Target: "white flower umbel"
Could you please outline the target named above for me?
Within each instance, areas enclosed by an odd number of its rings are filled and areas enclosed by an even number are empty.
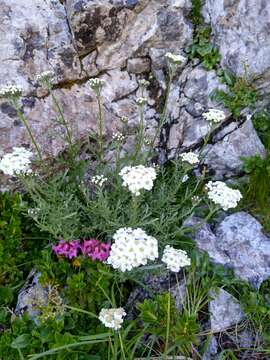
[[[38,82],[42,84],[51,83],[53,81],[55,74],[53,71],[47,70],[49,71],[45,71],[37,75],[36,80]]]
[[[96,175],[91,178],[93,179],[91,179],[94,184],[100,187],[102,187],[104,183],[108,180],[104,175]]]
[[[139,166],[127,166],[122,169],[119,174],[121,177],[123,181],[123,186],[128,187],[129,191],[135,196],[139,196],[142,190],[151,190],[153,187],[153,183],[157,176],[155,168],[151,167],[146,167],[142,165],[137,165]]]
[[[0,97],[7,98],[17,98],[21,96],[22,92],[22,88],[20,86],[16,85],[8,85],[0,89]]]
[[[105,84],[105,80],[97,78],[93,78],[89,80],[88,83],[89,85],[93,90],[98,88],[102,88]]]
[[[138,82],[140,87],[143,88],[145,88],[149,86],[150,84],[150,82],[148,80],[144,79],[140,79]]]
[[[167,269],[168,269],[173,272],[179,272],[182,267],[189,266],[191,263],[191,261],[187,254],[184,250],[176,249],[168,245],[167,245],[164,250],[162,258],[162,261],[167,265]]]
[[[110,255],[107,261],[114,269],[118,269],[122,272],[129,271],[142,265],[146,265],[148,260],[154,261],[158,256],[158,241],[154,237],[146,235],[145,231],[140,228],[121,228],[113,235],[114,242],[111,247]]]
[[[138,106],[143,106],[147,103],[147,99],[143,97],[140,97],[136,99],[136,102]]]
[[[238,204],[242,197],[241,192],[238,190],[232,189],[225,184],[224,182],[219,181],[213,182],[211,181],[206,184],[206,190],[208,191],[208,195],[209,199],[213,201],[216,205],[219,205],[222,209],[226,211],[231,208],[235,208]]]
[[[183,161],[189,163],[190,165],[194,165],[199,163],[200,162],[199,158],[197,154],[193,152],[188,152],[180,154],[180,156],[182,160]]]
[[[211,123],[219,123],[225,120],[226,116],[226,115],[222,110],[214,109],[209,109],[208,112],[206,112],[202,114],[203,118]]]
[[[7,175],[14,176],[21,174],[28,174],[32,172],[32,170],[30,166],[31,164],[31,158],[33,157],[33,153],[22,147],[14,147],[12,153],[9,153],[3,156],[3,157],[0,161],[0,171]]]
[[[123,142],[125,138],[123,134],[119,132],[115,132],[114,134],[113,132],[112,139],[113,141],[118,142]]]
[[[122,308],[112,308],[110,309],[103,309],[101,310],[99,316],[99,320],[106,326],[104,327],[110,328],[114,330],[119,330],[121,327],[124,320],[123,319],[126,315],[126,313],[124,309]]]
[[[184,56],[180,55],[173,54],[169,52],[168,51],[165,55],[165,59],[166,58],[168,62],[173,64],[178,65],[185,62],[186,60],[186,58]]]

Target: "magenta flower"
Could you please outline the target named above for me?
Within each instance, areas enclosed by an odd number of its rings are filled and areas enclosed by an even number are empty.
[[[69,242],[67,242],[63,240],[61,240],[58,244],[53,246],[53,250],[57,256],[63,256],[69,259],[71,259],[77,256],[78,252],[79,251],[81,247],[80,242],[79,240],[73,240]]]
[[[103,243],[96,239],[92,239],[88,240],[84,240],[84,242],[81,247],[81,252],[82,250],[83,255],[90,257],[91,259],[95,261],[95,260],[106,261],[109,256],[111,248],[111,244],[109,243]]]

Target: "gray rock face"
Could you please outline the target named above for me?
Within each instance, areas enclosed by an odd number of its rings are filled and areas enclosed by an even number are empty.
[[[249,119],[242,124],[233,123],[228,126],[228,130],[223,129],[223,131],[226,135],[223,137],[213,145],[207,145],[203,151],[204,163],[211,169],[215,171],[215,179],[221,179],[224,177],[229,177],[234,175],[238,175],[241,170],[243,162],[243,158],[258,154],[263,157],[265,154],[265,150],[253,126],[252,121]],[[231,132],[230,129],[234,129]]]
[[[234,269],[235,275],[241,279],[248,281],[258,289],[262,282],[270,276],[270,238],[263,233],[261,224],[253,217],[247,213],[243,212],[239,212],[228,216],[218,225],[213,233],[209,225],[205,225],[199,230],[195,236],[195,240],[199,249],[208,252],[209,256],[214,262],[228,266]]]
[[[244,74],[246,64],[248,75],[263,78],[260,82],[262,86],[269,86],[270,82],[270,39],[269,35],[270,29],[270,5],[269,1],[261,0],[232,0],[234,1],[221,0],[217,1],[213,0],[206,0],[204,10],[205,16],[212,26],[214,33],[214,39],[220,48],[220,52],[222,56],[222,65],[227,67],[239,76]]]
[[[219,289],[219,291],[217,294],[213,292],[212,294],[213,300],[210,301],[209,306],[211,329],[213,333],[219,332],[223,331],[232,326],[242,321],[246,317],[241,309],[239,302],[230,294],[223,289]]]

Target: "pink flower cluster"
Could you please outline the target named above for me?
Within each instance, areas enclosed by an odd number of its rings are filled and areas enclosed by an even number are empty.
[[[73,240],[69,242],[62,240],[56,245],[52,246],[54,253],[58,256],[62,256],[67,258],[72,259],[78,256],[80,250],[83,255],[88,257],[95,261],[95,260],[106,261],[110,254],[111,247],[111,243],[103,243],[96,239],[92,239],[88,240],[84,240],[82,245],[79,240]]]

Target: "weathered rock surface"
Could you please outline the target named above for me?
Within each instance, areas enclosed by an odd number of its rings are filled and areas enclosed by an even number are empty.
[[[196,233],[195,238],[197,245],[200,250],[207,251],[210,257],[214,262],[228,266],[234,269],[235,275],[241,279],[248,281],[258,289],[262,282],[270,276],[270,238],[263,233],[262,226],[254,217],[245,212],[238,212],[228,216],[212,231],[209,225],[205,225]]]
[[[211,295],[213,299],[210,301],[209,306],[210,319],[211,327],[211,331],[214,333],[221,332],[232,326],[237,324],[243,320],[245,316],[241,308],[239,303],[233,296],[223,289],[219,289],[218,293],[212,292]]]
[[[244,75],[246,67],[248,75],[253,77],[257,77],[261,86],[265,87],[270,85],[270,39],[269,35],[270,29],[270,2],[263,0],[232,0],[234,1],[221,0],[217,1],[213,0],[206,0],[204,10],[205,17],[210,23],[213,30],[215,43],[219,46],[222,57],[222,64],[238,75]]]
[[[223,133],[227,134],[214,144],[208,144],[203,152],[204,162],[207,166],[215,172],[215,179],[221,179],[224,177],[228,177],[237,175],[242,171],[243,158],[258,154],[263,157],[265,154],[265,149],[254,128],[251,120],[249,119],[242,123],[232,123],[228,125],[228,130],[223,129]]]

